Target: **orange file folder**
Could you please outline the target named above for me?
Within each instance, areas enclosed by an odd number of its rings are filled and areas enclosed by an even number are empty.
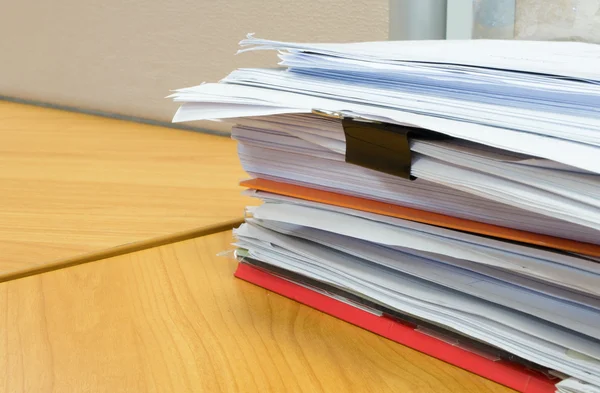
[[[539,246],[596,257],[600,257],[600,245],[582,242],[498,226],[401,206],[379,201],[346,195],[280,182],[258,178],[243,181],[239,184],[245,187],[262,191],[347,208],[399,218],[456,230]]]

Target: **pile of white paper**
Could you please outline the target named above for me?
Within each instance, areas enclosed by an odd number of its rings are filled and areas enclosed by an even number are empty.
[[[180,89],[170,96],[181,105],[173,121],[231,120],[241,164],[252,177],[362,198],[553,237],[600,245],[600,45],[566,42],[488,41],[440,41],[307,44],[262,40],[251,36],[241,42],[242,51],[278,50],[281,67],[270,69],[239,69],[218,82]],[[246,191],[265,203],[249,210],[250,216],[235,232],[237,244],[251,259],[330,285],[402,313],[444,327],[570,377],[556,386],[561,392],[598,391],[600,384],[600,261],[599,257],[543,248],[258,190]],[[453,138],[439,140],[411,138],[411,180],[346,162],[346,134],[341,118],[416,127]]]
[[[233,137],[240,141],[239,150],[243,166],[250,173],[264,177],[284,178],[316,187],[327,187],[418,208],[495,224],[595,243],[600,242],[597,231],[600,227],[600,176],[576,171],[557,163],[551,164],[533,160],[529,157],[489,148],[464,141],[413,141],[411,150],[416,153],[411,173],[419,179],[414,182],[345,163],[344,158],[345,146],[343,129],[339,121],[312,116],[272,116],[266,118],[236,119],[238,124],[232,130]]]
[[[600,290],[597,284],[600,279],[600,265],[579,259],[490,240],[490,245],[483,239],[460,239],[464,234],[399,220],[393,223],[384,223],[365,218],[329,211],[326,207],[318,208],[285,203],[266,203],[252,211],[254,217],[236,231],[238,246],[248,250],[250,257],[362,295],[400,311],[446,326],[536,363],[595,384],[600,384]],[[533,276],[537,280],[525,280]]]

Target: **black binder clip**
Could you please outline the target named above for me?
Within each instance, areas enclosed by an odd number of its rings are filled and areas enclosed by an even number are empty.
[[[412,154],[410,148],[410,139],[424,139],[429,140],[452,139],[449,136],[432,131],[420,128],[373,121],[368,119],[344,117],[341,113],[320,111],[314,110],[313,113],[322,116],[340,119],[345,133],[346,145],[345,161],[349,163],[381,172],[411,180],[417,179],[411,173]]]

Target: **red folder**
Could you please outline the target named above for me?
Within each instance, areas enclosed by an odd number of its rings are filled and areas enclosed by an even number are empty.
[[[461,348],[420,332],[411,327],[384,316],[378,316],[310,289],[274,275],[252,266],[244,263],[240,263],[235,273],[236,277],[254,284],[311,307],[416,350],[469,371],[523,393],[554,393],[557,379],[552,380],[541,373],[530,370],[520,365],[502,361],[495,361]]]
[[[244,187],[291,197],[369,212],[409,220],[442,227],[524,243],[539,246],[596,257],[600,257],[600,245],[582,242],[493,225],[406,207],[369,199],[334,193],[286,183],[257,178],[244,181],[240,183]]]

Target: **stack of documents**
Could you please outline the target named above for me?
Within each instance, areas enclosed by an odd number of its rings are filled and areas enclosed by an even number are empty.
[[[181,104],[173,121],[215,120],[232,122],[241,163],[251,178],[242,182],[249,194],[264,201],[260,206],[248,208],[245,223],[235,231],[236,256],[240,262],[236,276],[289,297],[428,354],[524,392],[600,392],[600,45],[566,42],[488,41],[420,41],[337,44],[303,44],[262,40],[250,36],[241,42],[242,51],[276,50],[281,60],[279,68],[236,70],[221,81],[178,90],[170,97]]]

